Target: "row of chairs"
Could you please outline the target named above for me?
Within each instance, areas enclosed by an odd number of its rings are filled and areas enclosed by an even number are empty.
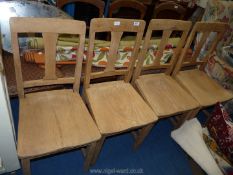
[[[143,3],[137,0],[116,0],[111,3],[109,7],[109,11],[107,17],[112,18],[119,18],[138,19],[144,19],[147,10],[147,6],[143,4]],[[154,11],[152,18],[155,18],[164,19],[165,17],[171,19],[184,19],[184,16],[186,12],[186,9],[181,5],[173,1],[166,1],[160,3],[156,5],[153,11]],[[72,3],[83,3],[88,5],[93,6],[97,9],[98,9],[98,13],[96,17],[102,17],[104,16],[104,12],[105,4],[103,0],[97,0],[93,1],[89,0],[57,0],[57,7],[63,10],[65,6]],[[77,11],[79,10],[78,8]]]
[[[131,131],[135,139],[134,148],[138,148],[158,119],[166,117],[176,116],[176,120],[182,121],[194,117],[200,109],[213,105],[218,101],[222,102],[233,98],[232,93],[224,89],[203,72],[207,60],[221,38],[227,26],[225,23],[211,23],[197,22],[190,33],[192,22],[176,20],[164,20],[154,19],[150,22],[141,50],[140,48],[142,41],[145,24],[143,20],[118,19],[110,18],[99,18],[91,20],[88,48],[88,56],[86,61],[83,88],[83,98],[79,95],[86,27],[85,23],[81,21],[60,19],[30,18],[10,18],[14,62],[17,84],[17,89],[20,103],[18,135],[18,154],[21,160],[24,174],[30,175],[30,160],[40,157],[71,149],[82,148],[85,159],[84,168],[87,169],[96,162],[99,153],[106,138],[119,133]],[[19,33],[42,33],[45,53],[45,76],[42,80],[23,81],[18,40]],[[58,34],[79,34],[79,44],[77,48],[77,59],[74,77],[58,78],[56,74],[56,45]],[[111,42],[108,57],[108,62],[104,70],[100,72],[92,72],[92,64],[95,35],[99,32],[111,32]],[[117,59],[117,53],[123,32],[136,32],[135,42],[128,67],[124,69],[116,69],[114,65]],[[150,43],[152,32],[158,30],[163,32],[154,63],[150,65],[144,66],[143,65]],[[167,42],[173,31],[178,31],[182,34],[170,62],[162,64],[160,61]],[[47,91],[25,94],[24,89],[37,86],[45,86],[55,84],[73,84],[73,89],[67,89]],[[216,36],[210,45],[210,49],[202,60],[197,61],[197,57],[211,32],[216,32]],[[188,60],[185,53],[190,49],[197,32],[203,33],[200,40],[196,45],[192,55]],[[120,76],[124,79],[114,81],[100,82],[95,84],[90,80],[113,76]],[[164,73],[144,73],[149,70],[159,70],[163,69]],[[193,68],[183,70],[187,66]]]

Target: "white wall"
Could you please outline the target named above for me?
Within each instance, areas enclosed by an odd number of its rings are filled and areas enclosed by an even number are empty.
[[[20,168],[19,161],[17,156],[15,140],[15,134],[14,130],[13,121],[9,100],[5,78],[5,77],[1,71],[0,69],[0,157],[2,161],[3,168],[0,167],[0,174],[13,171],[18,169]],[[0,63],[1,65],[1,61],[0,59]]]

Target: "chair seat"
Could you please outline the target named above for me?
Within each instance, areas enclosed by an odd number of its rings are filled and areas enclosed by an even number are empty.
[[[229,91],[224,89],[224,88],[202,71],[201,71],[197,69],[193,69],[193,70],[180,71],[175,77],[178,82],[198,101],[201,106],[205,107],[213,105],[218,102],[223,102],[229,100],[233,98],[233,94]]]
[[[135,83],[138,89],[144,98],[152,108],[157,115],[157,116],[161,118],[170,116],[176,114],[180,113],[200,107],[197,101],[189,94],[170,76],[161,73],[159,74],[153,74],[143,75],[138,78]]]
[[[32,157],[37,157],[62,150],[69,149],[77,147],[88,144],[101,138],[101,136],[93,120],[81,98],[79,94],[75,93],[71,90],[53,90],[55,91],[50,91],[27,94],[24,99],[20,99],[19,125],[18,134],[18,154],[21,158]]]
[[[90,87],[86,91],[87,98],[96,122],[99,129],[102,134],[109,134],[116,133],[142,126],[155,122],[157,119],[157,117],[150,107],[147,105],[136,91],[130,84],[123,81],[115,81],[111,82],[108,82],[90,85]]]

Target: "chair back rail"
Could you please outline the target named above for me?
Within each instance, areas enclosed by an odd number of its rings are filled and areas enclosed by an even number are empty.
[[[83,57],[86,27],[85,23],[81,21],[50,18],[32,18],[24,17],[22,18],[18,17],[14,17],[10,19],[11,34],[14,62],[16,77],[17,89],[19,97],[24,97],[24,88],[31,87],[48,85],[59,84],[73,83],[73,89],[78,92],[79,91],[81,72]],[[40,80],[24,81],[23,80],[21,66],[20,53],[19,42],[19,38],[18,33],[41,33],[43,38],[44,47],[45,55],[45,74],[44,78]],[[56,46],[58,34],[75,34],[79,35],[80,40],[79,45],[74,47],[77,47],[77,57],[76,66],[75,70],[74,77],[64,78],[58,78],[56,75]]]
[[[224,34],[228,26],[228,24],[220,22],[197,22],[194,26],[188,38],[184,48],[181,53],[180,57],[176,65],[172,74],[176,75],[182,67],[192,66],[197,67],[197,65],[200,70],[203,70],[206,64],[209,57],[213,52],[215,50],[218,43],[220,41]],[[190,59],[188,61],[186,58],[187,53],[190,48],[191,48],[191,44],[195,42],[194,40],[196,39],[197,33],[201,33],[202,34],[199,40],[199,42],[195,43],[195,48]],[[206,44],[209,37],[212,32],[216,33],[213,39],[207,42],[209,46],[204,57],[200,59],[198,59],[199,56],[204,45],[205,44]]]
[[[122,19],[112,18],[104,18],[100,19],[95,18],[97,19],[92,19],[91,23],[89,41],[88,55],[86,65],[84,85],[85,88],[89,88],[90,80],[96,78],[111,76],[119,75],[123,75],[126,82],[129,82],[131,78],[138,51],[140,46],[145,26],[145,21],[141,20]],[[97,32],[111,32],[111,40],[110,44],[109,53],[107,57],[107,63],[106,67],[104,71],[92,73],[91,71],[93,56],[93,52],[94,46],[95,36]],[[117,60],[117,54],[121,38],[123,34],[123,32],[134,32],[137,34],[136,37],[135,42],[130,60],[129,65],[127,69],[123,69],[117,70],[115,68],[115,63]]]
[[[191,26],[191,22],[187,21],[176,20],[164,19],[152,19],[148,27],[143,46],[138,56],[138,61],[134,73],[132,82],[134,82],[140,75],[142,71],[142,70],[161,69],[166,69],[166,74],[170,74],[177,60],[179,54],[181,50],[184,45],[189,31]],[[179,31],[183,32],[180,39],[169,63],[161,63],[160,61],[163,54],[163,52],[168,41],[173,31]],[[148,49],[150,45],[150,41],[152,36],[152,31],[161,31],[163,32],[161,40],[154,60],[152,64],[144,66],[143,65]]]

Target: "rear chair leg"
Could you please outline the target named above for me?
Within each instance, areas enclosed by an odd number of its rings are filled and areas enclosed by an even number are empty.
[[[138,131],[138,134],[135,140],[134,147],[134,149],[140,148],[139,147],[142,143],[146,137],[147,136],[154,125],[154,123],[152,124],[150,124],[144,127]]]
[[[89,145],[88,146],[86,152],[85,160],[84,165],[84,170],[87,171],[88,171],[91,164],[92,159],[95,153],[96,146],[96,142],[94,142]]]
[[[197,115],[200,110],[200,108],[196,108],[196,109],[191,110],[184,113],[179,117],[179,122],[178,120],[176,128],[178,128],[187,120],[189,120],[193,118]]]
[[[23,158],[25,159],[21,159],[22,170],[24,175],[31,175],[30,164],[30,159],[28,158]]]

